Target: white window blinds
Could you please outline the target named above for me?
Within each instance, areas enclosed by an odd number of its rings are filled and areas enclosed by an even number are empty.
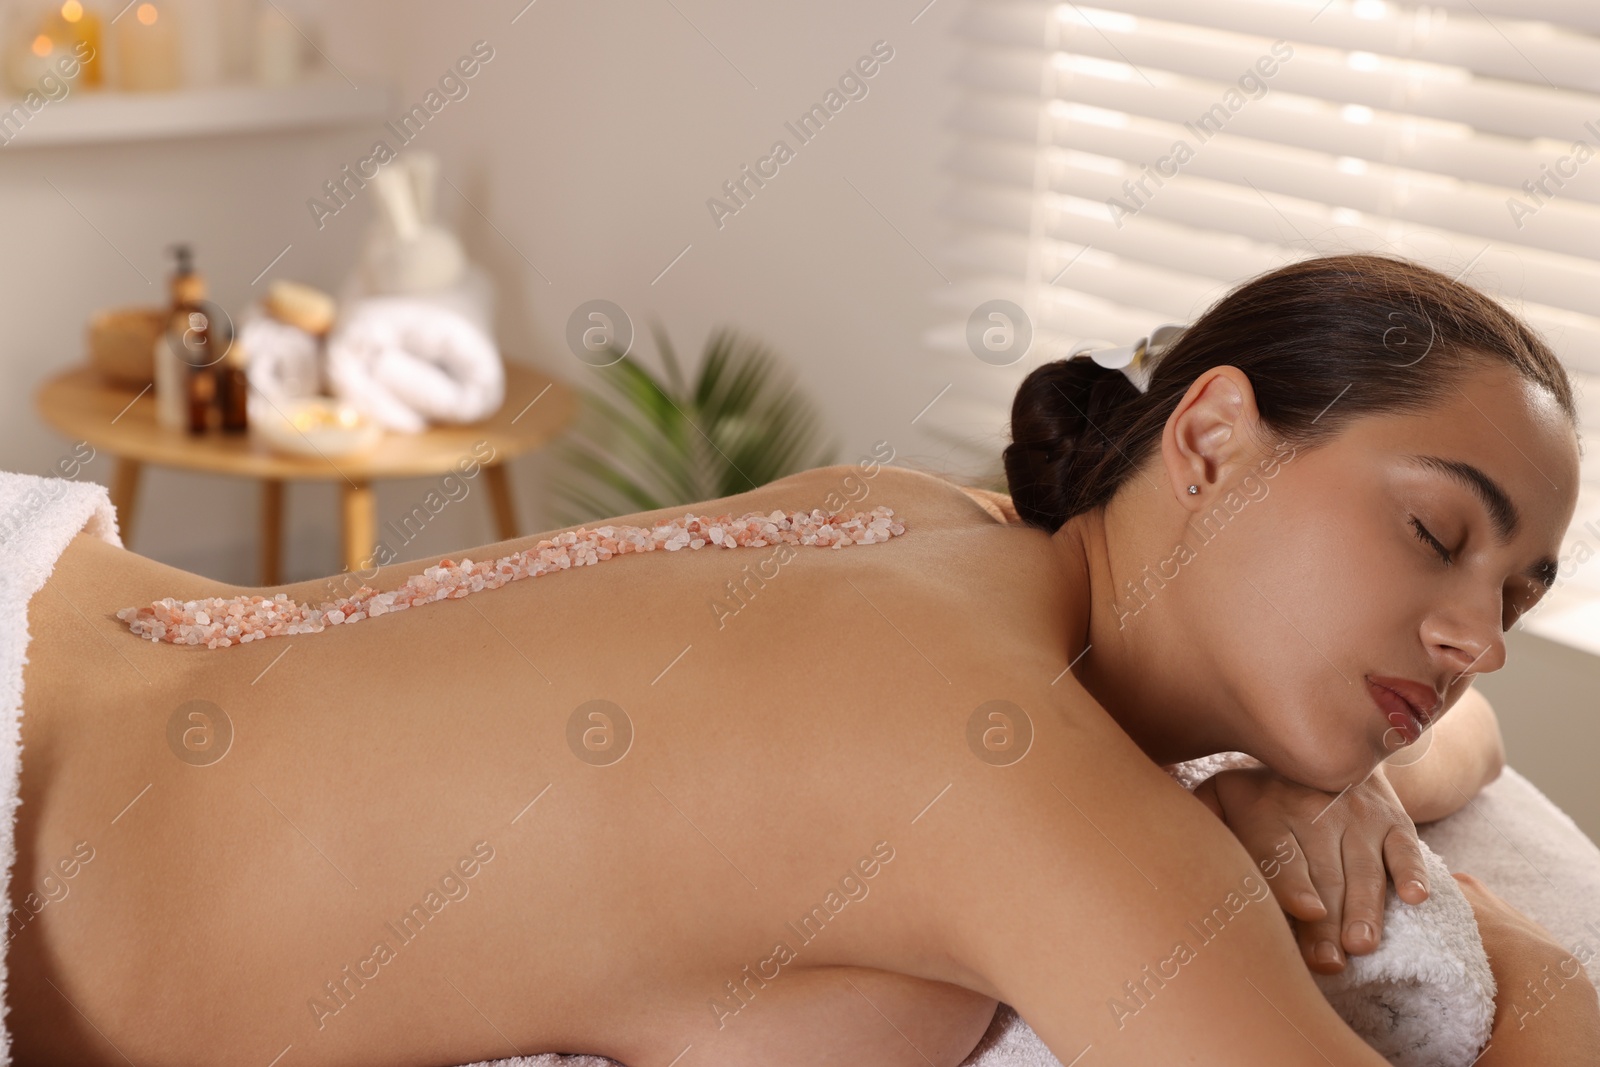
[[[947,209],[955,230],[946,258],[961,274],[938,294],[951,322],[931,340],[950,357],[951,391],[927,413],[938,428],[991,457],[1005,438],[1011,395],[1028,370],[1091,338],[1125,344],[1165,321],[1190,321],[1237,282],[1295,259],[1337,251],[1388,251],[1415,258],[1496,295],[1532,323],[1567,362],[1584,402],[1587,429],[1600,429],[1600,337],[1600,7],[1585,0],[1445,0],[1425,6],[1374,0],[1098,0],[1092,4],[972,0],[956,25],[963,43]],[[994,298],[1013,301],[1027,311],[1035,333],[1028,356],[1006,368],[975,358],[967,342],[967,314]],[[1567,546],[1586,538],[1596,563],[1563,560],[1563,578],[1600,598],[1600,448],[1587,447],[1584,497]]]

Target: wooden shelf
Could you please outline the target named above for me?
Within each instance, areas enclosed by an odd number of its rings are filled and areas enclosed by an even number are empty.
[[[366,121],[380,121],[387,116],[390,93],[382,87],[355,89],[341,79],[281,87],[230,85],[165,92],[126,92],[79,90],[61,101],[45,104],[7,145],[7,149],[91,144],[222,135],[343,125]],[[0,108],[9,108],[19,100],[0,100]]]

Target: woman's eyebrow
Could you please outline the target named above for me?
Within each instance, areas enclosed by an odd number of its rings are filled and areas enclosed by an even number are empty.
[[[1521,524],[1521,514],[1505,489],[1489,475],[1471,463],[1427,454],[1408,454],[1402,458],[1409,462],[1444,474],[1471,490],[1484,506],[1501,545],[1508,544],[1514,537]],[[1546,556],[1529,567],[1524,573],[1547,589],[1553,586],[1558,568],[1557,560]]]

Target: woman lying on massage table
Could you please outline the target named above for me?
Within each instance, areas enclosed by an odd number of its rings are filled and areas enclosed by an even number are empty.
[[[1548,587],[1579,483],[1572,389],[1554,355],[1528,328],[1479,292],[1403,260],[1357,255],[1306,260],[1258,278],[1225,297],[1156,362],[1148,391],[1084,358],[1042,364],[1019,387],[1006,456],[1009,499],[878,463],[810,470],[731,497],[614,520],[643,527],[684,517],[887,507],[898,525],[833,552],[774,539],[727,555],[705,521],[701,550],[608,565],[216,650],[133,637],[128,606],[248,595],[80,534],[32,603],[17,883],[86,847],[69,895],[44,908],[9,941],[11,1021],[20,1063],[442,1065],[548,1051],[602,1053],[630,1066],[960,1064],[1002,1000],[1014,1006],[1064,1064],[1382,1064],[1311,980],[1376,945],[1386,875],[1410,904],[1425,898],[1412,823],[1452,811],[1499,771],[1498,732],[1471,679],[1505,663],[1503,635]],[[1482,1066],[1581,1063],[1600,1040],[1600,1009],[1586,978],[1523,1029],[1503,1009]],[[1274,857],[1276,908],[1246,908],[1133,1020],[1106,1007],[1187,929]],[[1504,998],[1565,953],[1548,934],[1464,876]],[[1250,752],[1271,772],[1228,772],[1189,795],[1162,767],[1223,750]],[[260,591],[315,605],[353,592],[333,579]],[[1386,779],[1384,757],[1418,752],[1419,720],[1438,732],[1428,757]],[[398,563],[361,576],[375,590],[400,590],[422,567]],[[470,552],[480,562],[539,547],[537,536]]]

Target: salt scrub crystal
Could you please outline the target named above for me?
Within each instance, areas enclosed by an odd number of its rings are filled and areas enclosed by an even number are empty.
[[[135,635],[167,643],[221,648],[271,637],[322,632],[327,626],[347,624],[499,586],[518,579],[600,562],[623,554],[678,549],[761,547],[780,542],[838,549],[850,545],[880,543],[905,532],[891,508],[879,506],[868,513],[812,511],[749,513],[734,519],[729,513],[712,518],[685,513],[683,519],[648,527],[605,525],[591,530],[582,526],[490,563],[445,559],[408,579],[401,589],[381,593],[364,585],[353,594],[313,607],[288,600],[287,594],[178,601],[168,597],[144,607],[127,607],[116,612]]]

